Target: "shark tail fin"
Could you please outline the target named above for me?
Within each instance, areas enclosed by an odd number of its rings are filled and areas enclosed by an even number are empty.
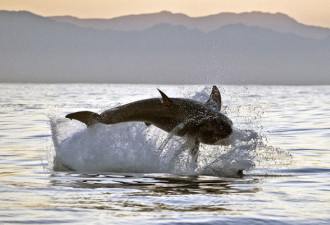
[[[101,122],[101,116],[98,114],[93,112],[87,111],[79,111],[81,112],[77,112],[66,115],[66,118],[78,120],[79,121],[86,124],[87,127],[89,127],[99,122]]]

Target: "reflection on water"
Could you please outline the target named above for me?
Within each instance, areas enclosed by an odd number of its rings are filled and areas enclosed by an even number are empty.
[[[55,173],[51,175],[51,184],[55,186],[62,186],[76,188],[92,189],[103,188],[111,188],[134,189],[139,190],[139,195],[145,192],[154,196],[170,195],[193,194],[208,194],[206,193],[214,194],[237,193],[253,193],[257,191],[253,186],[249,185],[257,183],[258,179],[248,178],[243,179],[225,178],[220,178],[208,176],[184,176],[165,174],[121,174],[86,174],[84,175],[72,173]],[[59,179],[63,176],[67,178],[69,176],[74,179]],[[240,188],[244,183],[248,188]]]
[[[166,217],[175,212],[178,213],[190,212],[209,213],[220,215],[224,211],[228,212],[234,209],[234,214],[238,214],[240,210],[236,208],[235,203],[231,200],[234,196],[245,195],[252,195],[259,191],[258,183],[259,179],[251,178],[241,179],[227,178],[221,179],[221,178],[205,176],[184,176],[165,174],[86,174],[64,173],[55,173],[51,175],[50,181],[53,186],[68,189],[79,189],[78,193],[72,190],[65,192],[59,196],[53,196],[52,201],[55,206],[65,207],[77,209],[100,209],[112,211],[121,215],[132,216],[132,214],[141,216],[145,216],[145,213],[152,217],[162,215]]]

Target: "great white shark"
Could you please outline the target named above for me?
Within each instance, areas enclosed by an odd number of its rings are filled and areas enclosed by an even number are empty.
[[[130,103],[117,107],[106,110],[100,114],[88,111],[82,111],[73,113],[66,115],[66,118],[73,119],[83,122],[89,127],[97,123],[109,124],[113,124],[125,122],[138,121],[143,122],[148,126],[151,124],[169,133],[167,138],[163,144],[163,148],[172,136],[177,136],[186,137],[189,149],[192,156],[197,160],[199,145],[201,143],[212,145],[223,145],[228,144],[227,139],[233,131],[232,126],[232,122],[227,116],[220,112],[222,104],[221,95],[217,87],[213,86],[209,99],[204,103],[195,100],[183,98],[170,98],[160,90],[161,98],[153,98],[141,100]]]

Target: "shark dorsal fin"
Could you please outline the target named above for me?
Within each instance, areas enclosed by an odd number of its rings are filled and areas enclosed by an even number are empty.
[[[210,107],[219,111],[221,110],[221,95],[219,89],[215,86],[213,86],[212,89],[212,91],[209,98],[205,104],[206,105],[209,107]]]
[[[162,104],[166,106],[168,106],[173,105],[173,101],[165,94],[160,90],[158,88],[158,90],[160,93],[162,97]]]

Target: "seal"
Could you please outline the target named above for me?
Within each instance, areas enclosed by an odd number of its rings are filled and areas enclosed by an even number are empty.
[[[179,136],[187,138],[188,147],[192,156],[197,155],[200,143],[212,145],[226,145],[226,138],[228,138],[232,132],[232,121],[226,116],[220,112],[222,103],[221,99],[221,95],[217,87],[213,86],[209,99],[204,103],[199,102],[191,99],[181,98],[170,98],[160,90],[161,98],[154,98],[137,101],[106,110],[100,114],[88,111],[82,111],[73,113],[66,115],[66,118],[73,119],[83,122],[89,127],[97,123],[110,124],[137,121],[143,122],[148,126],[153,125],[169,133],[163,145],[163,148],[173,136]]]

